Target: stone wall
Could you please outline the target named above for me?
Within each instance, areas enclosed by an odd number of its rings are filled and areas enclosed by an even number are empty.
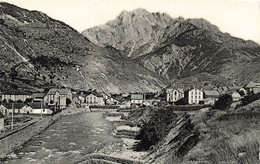
[[[59,113],[53,116],[50,116],[32,124],[29,126],[21,130],[11,134],[0,140],[0,159],[3,158],[4,158],[10,153],[16,150],[22,146],[24,144],[30,140],[33,136],[38,134],[56,121],[61,115],[61,113]]]

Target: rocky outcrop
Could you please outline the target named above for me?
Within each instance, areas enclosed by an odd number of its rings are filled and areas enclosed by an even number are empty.
[[[45,14],[37,11],[29,11],[7,3],[0,3],[0,69],[1,69],[0,80],[1,85],[0,90],[4,90],[17,89],[18,86],[28,90],[59,85],[60,86],[66,86],[79,89],[91,89],[95,88],[99,91],[119,93],[120,92],[147,92],[160,90],[168,82],[162,77],[158,76],[141,65],[129,59],[117,50],[111,47],[98,47],[92,43],[75,30],[64,23],[49,17]]]

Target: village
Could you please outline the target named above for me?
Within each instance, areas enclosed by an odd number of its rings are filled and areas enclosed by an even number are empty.
[[[31,93],[23,91],[9,92],[5,92],[1,93],[0,116],[0,131],[12,131],[15,126],[18,127],[29,121],[33,118],[39,118],[46,117],[49,115],[53,115],[69,107],[73,107],[73,109],[82,108],[86,109],[90,111],[95,108],[110,109],[137,109],[141,107],[171,106],[180,108],[185,110],[188,109],[200,109],[205,106],[210,107],[214,107],[220,96],[229,95],[232,97],[232,104],[230,109],[235,109],[236,106],[240,104],[243,97],[260,93],[260,83],[250,82],[244,86],[238,86],[214,88],[210,90],[194,87],[179,87],[176,84],[166,88],[157,93],[141,93],[119,94],[111,94],[102,92],[98,92],[94,90],[83,91],[66,88],[52,88],[47,91],[49,92],[35,93]]]

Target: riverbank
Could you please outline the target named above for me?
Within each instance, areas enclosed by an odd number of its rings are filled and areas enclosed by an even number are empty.
[[[123,159],[131,161],[134,163],[145,163],[144,158],[147,154],[147,152],[141,151],[138,152],[134,150],[134,146],[140,141],[134,139],[133,134],[137,134],[140,129],[137,127],[132,127],[128,126],[129,122],[120,118],[122,117],[115,114],[113,115],[105,114],[105,119],[111,122],[111,123],[114,127],[115,131],[114,137],[118,137],[122,139],[123,144],[120,148],[115,144],[111,144],[104,147],[104,148],[97,152],[98,153],[103,154],[110,157]],[[123,136],[120,132],[124,132]],[[117,123],[120,122],[120,124]],[[115,162],[117,161],[112,161]]]
[[[17,150],[21,148],[24,144],[31,140],[32,137],[40,133],[56,122],[56,121],[65,116],[68,116],[77,114],[85,112],[89,112],[84,108],[80,109],[82,108],[77,109],[73,108],[68,108],[52,116],[45,117],[33,122],[22,128],[18,129],[14,131],[8,135],[5,136],[0,139],[0,148],[1,146],[0,153],[0,160],[4,160],[6,158],[12,157],[12,153]]]

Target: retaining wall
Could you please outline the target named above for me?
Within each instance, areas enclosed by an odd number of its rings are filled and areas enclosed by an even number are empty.
[[[4,158],[10,153],[18,149],[24,144],[30,140],[33,136],[38,134],[41,132],[56,121],[61,115],[61,113],[59,113],[53,116],[50,116],[34,123],[27,127],[13,133],[0,140],[0,159],[3,158]]]

